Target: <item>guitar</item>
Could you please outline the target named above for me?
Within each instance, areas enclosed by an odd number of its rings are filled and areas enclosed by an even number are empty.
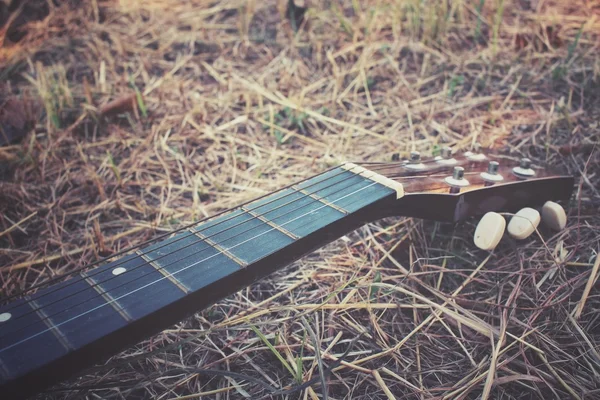
[[[506,230],[516,239],[523,239],[532,234],[541,220],[552,229],[562,229],[566,222],[565,210],[553,200],[569,200],[573,189],[574,177],[557,174],[545,168],[535,168],[524,158],[517,166],[495,156],[469,152],[456,157],[446,147],[437,158],[424,160],[414,151],[407,162],[344,164],[223,213],[184,228],[147,246],[119,254],[120,258],[97,267],[78,270],[68,278],[53,279],[51,285],[14,296],[0,308],[0,392],[4,398],[23,398],[39,392],[179,321],[366,223],[390,216],[403,216],[450,222],[456,222],[472,216],[483,216],[475,231],[474,244],[482,250],[494,250]],[[497,212],[517,212],[507,225],[505,217]]]

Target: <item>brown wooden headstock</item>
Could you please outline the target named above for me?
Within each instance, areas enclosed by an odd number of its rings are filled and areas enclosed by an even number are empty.
[[[534,207],[539,206],[550,200],[566,200],[570,198],[575,178],[557,173],[549,169],[533,165],[526,159],[517,162],[489,154],[468,152],[454,157],[446,148],[439,157],[423,161],[417,153],[412,153],[410,160],[393,163],[375,163],[364,165],[369,170],[401,183],[404,189],[404,196],[398,200],[390,212],[393,214],[434,220],[455,222],[474,215],[483,215],[488,212],[515,212],[524,207]]]

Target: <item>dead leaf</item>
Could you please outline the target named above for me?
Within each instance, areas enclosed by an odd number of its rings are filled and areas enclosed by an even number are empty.
[[[83,84],[84,92],[86,100],[89,105],[94,105],[93,99],[90,86],[85,76],[83,78]]]
[[[514,45],[517,51],[522,50],[530,43],[532,43],[535,50],[541,52],[545,52],[549,50],[548,43],[553,48],[558,48],[564,45],[562,39],[557,35],[560,31],[560,27],[554,28],[548,25],[545,29],[541,28],[538,29],[539,34],[531,33],[519,33],[515,35]]]
[[[128,112],[133,112],[136,108],[137,104],[135,92],[130,94],[124,95],[100,107],[99,112],[100,115],[106,117],[120,114]]]
[[[524,34],[520,33],[515,35],[515,46],[516,50],[521,50],[525,48],[529,42],[525,36]]]
[[[94,232],[98,246],[98,250],[101,254],[105,254],[109,252],[107,248],[105,243],[104,236],[102,233],[98,219],[94,219],[94,224],[93,226]]]

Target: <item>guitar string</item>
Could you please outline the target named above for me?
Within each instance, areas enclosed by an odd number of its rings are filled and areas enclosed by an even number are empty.
[[[155,259],[150,261],[150,262],[143,259],[143,263],[133,268],[127,270],[127,272],[132,272],[139,268],[149,265],[153,261],[157,261],[193,245],[204,242],[205,240],[220,234],[251,221],[259,217],[264,216],[271,212],[302,199],[306,198],[317,192],[322,191],[359,176],[360,175],[351,175],[351,176],[322,188],[315,190],[315,192],[304,195],[299,198],[281,205],[266,212],[265,214],[256,216],[208,236],[203,239],[198,240]],[[98,271],[92,275],[91,274],[86,277],[81,277],[81,279],[75,279],[69,284],[49,292],[43,294],[33,300],[38,300],[43,297],[60,290],[64,290],[64,288],[85,280],[88,277],[92,277],[106,271],[98,269],[101,271]],[[198,254],[206,250],[209,250],[215,247],[208,247],[204,249],[172,262],[158,269],[160,271],[184,259]],[[60,298],[55,301],[43,306],[48,308],[49,306],[74,296],[90,288],[87,288],[71,294],[65,297]],[[291,210],[274,219],[274,220],[285,216],[299,209],[316,202],[320,201],[314,198],[314,200],[304,205]],[[123,274],[117,276],[113,276],[108,279],[96,283],[89,287],[93,288],[113,279],[116,279],[123,276]],[[16,319],[23,317],[34,312],[40,311],[44,307],[40,307],[19,316]],[[225,239],[224,241],[230,240],[257,227],[253,227],[244,231],[243,231],[232,237]],[[345,169],[342,173],[323,179],[315,184],[321,183],[347,172]],[[215,224],[207,229],[215,227],[240,215],[236,215],[226,220]],[[123,283],[115,288],[116,289],[128,283],[134,282],[132,280]],[[191,233],[185,237],[195,236],[195,233]],[[257,209],[269,203],[266,203],[254,208]],[[152,272],[149,273],[135,279],[140,279]],[[336,192],[328,193],[327,196],[335,194]],[[20,305],[16,305],[12,309],[22,306]],[[344,190],[349,187],[345,187],[338,190]],[[117,267],[114,264],[111,268]],[[8,310],[3,311],[7,313],[10,309]],[[172,242],[174,243],[182,238]],[[133,259],[142,256],[139,255]],[[286,196],[282,196],[280,199]],[[302,192],[294,192],[298,193]]]
[[[263,215],[255,216],[251,218],[226,229],[215,233],[207,238],[214,236],[248,222],[257,218],[263,217],[267,214],[272,212],[278,209],[310,195],[308,194],[297,199],[281,205],[268,211]],[[150,261],[144,260],[144,263],[126,272],[128,272],[145,266],[150,264],[150,262],[155,262],[164,257],[171,255],[177,251],[180,251],[186,248],[202,242],[204,240],[202,239],[195,242],[192,242],[185,246],[179,248],[174,251],[170,252]],[[101,273],[105,271],[97,271],[97,272],[78,279],[74,279],[66,285],[49,292],[44,293],[39,297],[34,300],[38,300],[43,297],[77,283]],[[31,313],[39,311],[44,307],[48,307],[65,299],[76,295],[88,289],[87,287],[86,289],[75,292],[66,297],[60,298],[48,304],[46,304],[42,307],[36,308],[18,317],[21,318]],[[180,259],[175,260],[159,269],[164,269],[169,266],[185,259],[203,252],[205,250],[210,250],[211,246],[198,252],[193,253]],[[326,181],[353,169],[353,168],[347,170],[343,170],[339,173],[307,186],[303,189],[313,186]],[[279,197],[258,206],[253,209],[247,210],[250,211],[254,210],[298,192],[291,192],[286,195]],[[158,247],[152,250],[157,250],[169,244],[172,244],[185,238],[196,234],[192,232],[189,234],[181,237],[172,242]],[[111,266],[114,268],[141,256],[143,255],[137,255],[133,258],[124,261]],[[107,280],[101,281],[91,285],[92,288],[101,285],[107,281],[117,277],[112,277]],[[345,181],[346,179],[315,191],[313,194],[319,191],[321,191]],[[230,240],[244,233],[256,228],[255,226],[232,237],[228,238],[224,241]],[[239,215],[234,215],[212,226],[214,227],[238,216]],[[290,185],[289,187],[303,183],[313,178],[306,178],[307,179],[295,184]],[[128,281],[112,289],[113,290],[122,286],[133,281]],[[276,192],[271,194],[277,194],[285,190],[287,188],[283,188]],[[304,205],[288,212],[290,213],[306,206]],[[267,195],[251,201],[249,203],[253,202],[270,195]],[[188,228],[194,225],[200,224],[202,221],[189,225]],[[5,311],[7,312],[20,306],[19,305]],[[334,167],[320,175],[335,169]],[[283,214],[275,219],[285,216],[287,214]],[[394,165],[394,163],[388,163],[385,165]],[[350,179],[357,175],[352,175],[349,179]],[[237,209],[231,209],[232,213]],[[318,175],[312,177],[314,178],[320,176]],[[243,206],[238,206],[238,210]],[[144,277],[150,273],[142,275]],[[68,309],[60,311],[63,312],[68,310]],[[49,318],[57,314],[53,314]],[[175,231],[176,232],[182,229],[180,229]]]
[[[303,199],[311,196],[330,187],[359,175],[352,175],[346,179],[316,190],[313,193],[303,194],[300,198],[287,202],[267,212],[271,212]],[[246,210],[250,212],[290,196],[302,192],[294,191],[282,196],[274,199],[253,208]],[[253,216],[249,219],[206,237],[205,239],[209,239],[214,236],[218,235],[245,223],[259,218],[264,215]],[[322,183],[339,176],[347,172],[351,172],[353,168],[348,170],[342,169],[341,172],[311,184],[303,188],[303,190]],[[284,191],[293,186],[301,184],[313,178],[308,178],[308,179],[292,185],[265,196],[250,201],[244,204],[250,204],[270,195],[276,195]],[[51,294],[84,280],[85,278],[72,279],[70,283],[58,289],[52,290],[43,294],[40,298],[47,295]],[[195,232],[183,235],[170,243],[166,243],[153,249],[153,251],[158,250],[163,247],[175,243],[191,236],[195,236]],[[136,255],[132,258],[127,260],[124,257],[111,267],[115,268],[137,258],[141,258],[143,255]],[[183,229],[188,229],[207,221],[203,220],[169,233],[170,234],[179,232]],[[239,215],[232,215],[227,218],[212,226],[210,228],[226,223]],[[204,241],[202,239],[175,250],[179,251]],[[224,212],[229,212],[233,214],[245,205],[241,205]],[[76,270],[63,275],[62,277],[73,275],[75,272],[79,272],[83,269],[89,268],[89,265],[84,268]],[[174,253],[174,251],[165,254],[152,261],[157,261]],[[8,312],[18,307],[18,305],[11,308],[3,310],[3,312]],[[86,277],[92,277],[104,271],[99,271]],[[21,295],[24,295],[32,290],[31,288],[21,293]],[[326,172],[312,177],[314,178],[325,174]],[[216,216],[210,218],[213,219],[224,213],[221,213]],[[147,264],[143,264],[133,269],[143,266]],[[109,259],[115,257],[111,256]],[[156,239],[152,241],[156,242]]]
[[[39,284],[34,285],[24,290],[0,300],[1,303],[5,305],[10,303],[10,301],[31,292],[36,289],[47,287],[59,281],[64,278],[103,263],[109,260],[125,254],[133,250],[141,248],[147,244],[155,243],[168,236],[173,234],[203,223],[208,220],[217,218],[223,214],[230,213],[246,205],[260,200],[264,198],[303,183],[307,181],[323,175],[339,167],[335,166],[319,174],[314,175],[298,182],[289,185],[280,189],[274,193],[269,193],[232,208],[220,212],[214,215],[186,225],[143,242],[117,252],[107,257],[102,258],[91,263],[68,272],[57,276]],[[354,164],[361,165],[386,166],[394,167],[406,165],[404,161],[396,162],[355,162]],[[194,235],[190,233],[179,238],[172,243]],[[127,261],[123,260],[116,263],[113,267],[118,267]],[[427,160],[422,162],[429,165],[437,160]],[[257,208],[275,201],[280,199],[274,199],[258,207]],[[165,244],[156,248],[155,250],[161,249]],[[282,198],[293,194],[293,192],[281,197]],[[320,181],[306,187],[317,185]],[[220,222],[227,222],[229,218]],[[403,173],[398,176],[402,177]],[[141,257],[137,255],[134,257]]]
[[[4,352],[11,349],[39,336],[52,330],[56,330],[61,326],[91,313],[101,308],[111,304],[123,298],[146,288],[163,280],[168,278],[168,276],[164,276],[143,286],[93,308],[62,322],[52,326],[6,347],[0,349],[0,353]],[[191,264],[169,275],[172,276],[186,270],[207,260],[222,253],[216,253],[216,254]],[[229,248],[225,249],[227,251],[259,237],[276,229],[277,228],[271,228],[269,230],[248,239]],[[284,226],[296,220],[325,207],[329,207],[326,203],[320,207],[305,214],[303,214],[281,225]],[[366,186],[342,197],[334,201],[339,201],[345,198],[360,192],[378,183],[374,182]],[[336,204],[333,201],[332,204]]]
[[[318,210],[327,206],[327,204],[324,205],[306,214],[300,216],[296,218],[281,225],[279,226],[283,226],[286,225],[291,222],[302,217]],[[195,265],[204,261],[205,260],[201,260],[181,270],[177,271],[173,274],[168,273],[171,278],[173,275],[178,273]],[[341,198],[344,198],[351,195],[355,193],[363,190],[375,184],[375,183],[370,184],[370,185],[360,189],[355,192],[349,194]],[[232,248],[236,247],[254,238],[261,236],[263,234],[260,234],[243,242],[231,247]],[[134,292],[138,291],[136,290],[132,292],[119,297],[118,300],[119,299],[133,293]],[[264,234],[268,233],[271,231],[275,230],[277,228],[272,228],[274,229],[269,229],[269,230],[263,233]],[[163,280],[165,277],[162,278],[149,284],[150,285],[159,281]],[[70,320],[62,322],[57,326],[59,326],[70,321]],[[266,257],[268,254],[258,258],[260,259]],[[229,238],[223,241],[224,242],[233,238],[234,237],[230,238]],[[86,314],[90,312],[94,310],[87,310],[89,311],[84,314]],[[0,351],[4,351],[9,348],[6,348],[1,350]],[[340,182],[338,182],[330,186],[333,186]],[[219,255],[219,253],[217,253],[213,256],[215,256]],[[104,304],[99,307],[105,306],[106,304]],[[14,345],[18,345],[16,344],[13,345],[8,347],[13,347]],[[77,318],[80,316],[75,316],[77,317],[73,317],[73,318]],[[335,200],[338,201],[342,199],[340,199]],[[354,201],[350,203],[354,203],[356,201]],[[144,287],[137,289],[143,289]],[[112,301],[116,301],[117,299],[116,299]],[[110,303],[106,303],[109,304],[112,302],[108,302]],[[268,212],[272,211],[274,210],[271,210]],[[355,175],[351,176],[354,177]],[[342,188],[340,191],[343,190]],[[351,185],[349,186],[354,186],[352,185]],[[280,190],[285,190],[283,189],[282,189]],[[303,208],[301,207],[300,207],[298,208]],[[212,256],[210,257],[209,258],[213,257]],[[185,257],[183,258],[188,258],[186,257]],[[24,340],[29,340],[27,339],[26,339]],[[286,214],[282,215],[283,216]],[[217,225],[216,223],[215,226]],[[227,248],[226,251],[228,250]]]
[[[167,232],[158,236],[110,255],[95,261],[89,264],[75,269],[65,274],[61,274],[42,283],[34,285],[24,290],[0,300],[3,304],[7,304],[11,300],[24,295],[35,289],[46,287],[64,278],[103,263],[109,260],[125,254],[133,250],[138,249],[148,244],[155,243],[168,236],[181,231],[203,223],[209,220],[217,218],[224,214],[232,212],[251,203],[255,202],[272,195],[290,188],[295,185],[299,185],[317,177],[324,175],[341,166],[336,166],[322,172],[279,189],[273,193],[268,193],[229,209],[220,212],[216,214],[183,226],[172,231]],[[307,187],[309,187],[324,181],[315,182]],[[123,264],[116,263],[115,267]],[[275,200],[271,201],[264,204],[268,204]],[[285,196],[293,194],[291,193]]]
[[[263,215],[253,216],[249,219],[234,225],[224,230],[215,233],[205,238],[208,239],[219,234],[253,220],[264,216],[280,208],[307,197],[315,193],[336,185],[346,180],[345,179],[315,191],[315,192],[304,195],[297,199],[283,204],[275,208],[268,211]],[[101,273],[105,271],[99,270],[92,274],[72,280],[65,285],[53,290],[44,293],[34,300],[38,300],[59,290],[63,290],[67,287],[71,286]],[[165,254],[150,261],[143,260],[145,261],[136,267],[125,272],[130,272],[150,264],[150,262],[155,262],[176,252],[202,242],[203,239],[190,243],[171,252]],[[309,180],[332,171],[339,167],[335,167],[320,174],[291,185],[276,192],[261,197],[244,204],[252,203],[270,195],[276,195],[290,187],[301,184]],[[273,202],[278,201],[298,192],[292,192],[283,196],[276,198],[247,211],[252,211],[265,206]],[[339,173],[316,182],[309,185],[302,189],[305,189],[336,177],[355,168],[351,168],[348,170],[343,170]],[[170,245],[191,236],[196,235],[192,231],[191,233],[184,235],[169,243],[166,243],[152,250],[157,250],[167,245]],[[210,250],[210,247],[194,253],[180,259],[175,260],[159,269],[163,269],[183,260],[184,259],[198,254],[206,250]],[[76,295],[88,289],[88,288],[70,294],[66,297],[60,298],[48,304],[45,304],[44,307],[48,307],[65,299]],[[134,257],[117,263],[111,266],[113,268],[143,256],[144,255],[135,255]],[[107,281],[116,278],[116,275],[106,280],[94,283],[91,287],[93,288],[101,285]],[[41,306],[21,315],[16,318],[21,318],[27,315],[41,310]],[[232,219],[239,215],[233,215],[211,227],[215,227]],[[230,240],[237,236],[256,228],[256,227],[242,232],[239,234],[225,240],[225,241]],[[228,210],[232,213],[244,206],[242,205],[236,208]],[[14,307],[2,311],[8,312],[18,307],[21,305],[15,305]],[[202,223],[204,221],[200,221],[188,226],[188,228]],[[128,281],[112,289],[113,290],[133,281]],[[290,213],[306,206],[304,205],[287,213]],[[284,214],[276,218],[284,217],[287,214]],[[73,274],[73,271],[68,274],[64,274],[67,276]],[[186,227],[173,231],[177,232]],[[394,163],[387,163],[387,165],[394,165]],[[346,179],[353,179],[354,175]],[[217,215],[221,215],[224,213],[220,213]],[[149,274],[144,274],[143,277]],[[409,176],[410,179],[413,176]]]
[[[116,279],[122,275],[117,276],[113,276],[110,278],[94,284],[79,291],[58,299],[57,300],[38,308],[31,310],[26,313],[19,316],[14,320],[16,320],[32,313],[36,312],[69,298],[95,287],[101,285],[109,280]],[[156,270],[160,271],[164,270],[168,267],[185,259],[199,254],[214,247],[211,246],[174,261],[157,269]],[[65,309],[51,315],[49,315],[41,320],[44,321],[69,310],[71,308],[76,307],[102,295],[100,292],[96,296],[88,298],[84,301]],[[273,221],[290,214],[291,213],[319,201],[315,199],[307,204],[296,208],[273,219]],[[153,270],[139,277],[137,277],[129,281],[124,282],[112,289],[112,291],[134,281],[142,278],[156,271],[153,269]],[[256,226],[241,232],[218,243],[215,243],[218,245],[223,243],[259,227],[260,226]],[[331,193],[329,193],[325,196],[330,196],[335,194],[357,184],[362,183],[369,180],[364,180],[351,184]],[[335,186],[348,180],[356,177],[360,175],[352,175],[350,177],[330,185],[322,189],[319,189],[319,191]],[[132,270],[137,269],[150,264],[150,262],[144,260],[144,263],[132,269]],[[205,239],[201,239],[189,245],[191,245],[203,242]],[[20,329],[22,330],[39,322],[35,322]],[[263,216],[271,212],[277,209],[273,209],[264,214]],[[241,225],[250,220],[248,220],[236,225]],[[166,255],[174,254],[177,251],[174,251]],[[228,228],[220,232],[225,232],[231,228]],[[40,298],[32,299],[36,301],[43,296],[38,297]],[[86,280],[84,276],[82,280]],[[182,248],[176,250],[181,250]]]
[[[358,175],[353,175],[350,177],[338,182],[333,183],[333,184],[317,190],[314,192],[301,197],[297,199],[281,205],[268,211],[262,215],[258,215],[228,228],[222,231],[217,232],[205,238],[189,244],[176,250],[149,261],[144,260],[144,263],[143,263],[126,272],[130,272],[134,270],[148,265],[152,262],[155,262],[164,257],[171,255],[176,252],[204,241],[204,240],[251,221],[257,218],[263,217],[269,213],[294,202],[310,196],[310,195],[336,185],[354,177]],[[97,271],[97,272],[78,279],[74,279],[68,284],[64,286],[43,294],[34,300],[38,300],[43,297],[77,283],[106,271]],[[31,313],[39,311],[44,307],[48,307],[65,299],[76,295],[90,288],[86,288],[77,292],[73,293],[66,297],[57,299],[56,301],[46,304],[42,307],[36,308],[16,318],[21,318]],[[209,250],[213,247],[208,247],[200,251],[191,254],[185,257],[176,260],[158,269],[161,270],[185,259],[203,252],[205,250]],[[339,173],[312,184],[302,189],[304,189],[319,184],[342,174],[353,169],[354,167],[347,170],[343,170]],[[292,192],[274,199],[247,211],[254,210],[298,192]],[[190,234],[181,237],[172,242],[158,247],[152,250],[157,250],[169,244],[172,244],[187,237],[195,235],[192,231]],[[283,188],[276,192],[258,198],[247,203],[246,204],[258,201],[259,200],[270,195],[277,194],[287,189]],[[93,288],[99,286],[108,281],[116,278],[116,275],[106,280],[94,283],[91,287]],[[123,260],[122,262],[112,266],[114,268],[141,256],[143,255],[136,255],[135,257],[127,260]],[[297,185],[319,176],[318,174],[314,176],[306,179],[297,183],[289,185],[287,188]],[[257,227],[254,227],[240,233],[232,237],[225,239],[223,242],[230,240]],[[212,226],[213,227],[226,222],[238,216],[239,215],[234,215]],[[304,205],[288,212],[274,219],[280,218],[288,214],[306,206]],[[228,210],[233,213],[244,205]],[[203,222],[201,221],[188,225],[188,228]],[[122,284],[113,289],[113,290],[133,281],[133,280]],[[7,312],[20,306],[19,304],[10,309],[3,311]],[[322,175],[339,167],[335,167],[321,174]],[[143,275],[137,279],[142,278],[150,273]],[[186,228],[185,227],[175,231],[176,232]],[[387,163],[387,165],[392,165],[395,163]],[[63,312],[68,310],[68,309],[60,311]],[[434,161],[429,161],[426,163],[433,162]],[[53,314],[50,318],[57,314]],[[217,215],[223,214],[222,212]],[[101,294],[97,295],[101,297]],[[328,195],[335,194],[333,193]],[[73,274],[71,273],[66,275]]]

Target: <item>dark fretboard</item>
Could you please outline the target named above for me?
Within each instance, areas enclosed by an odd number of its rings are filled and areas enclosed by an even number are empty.
[[[282,266],[321,246],[378,215],[378,203],[393,198],[394,190],[340,167],[258,200],[176,234],[141,250],[0,307],[0,393],[7,398],[23,397],[54,383],[172,324]]]

